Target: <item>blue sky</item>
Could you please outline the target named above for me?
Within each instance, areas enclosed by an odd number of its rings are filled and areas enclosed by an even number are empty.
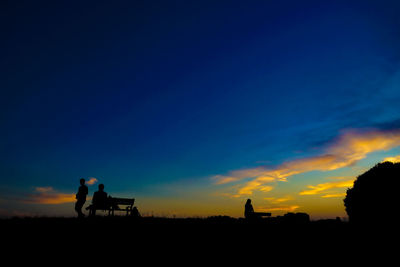
[[[154,204],[151,209],[172,197],[179,196],[184,201],[196,192],[216,205],[232,211],[237,203],[215,197],[213,177],[240,170],[266,166],[273,169],[285,162],[318,155],[352,128],[365,133],[372,129],[381,133],[397,130],[400,125],[399,54],[400,34],[399,3],[395,1],[160,1],[98,1],[94,2],[6,1],[1,4],[2,45],[1,84],[0,192],[3,197],[1,211],[8,214],[14,208],[22,213],[30,208],[19,202],[20,196],[32,195],[36,187],[51,187],[55,192],[74,193],[80,177],[96,177],[110,194],[132,194]],[[307,179],[298,179],[297,192],[307,186]],[[200,214],[211,214],[216,211],[199,206]],[[38,212],[47,213],[47,205],[38,205]],[[258,199],[268,198],[271,191]],[[240,216],[236,210],[229,215]]]

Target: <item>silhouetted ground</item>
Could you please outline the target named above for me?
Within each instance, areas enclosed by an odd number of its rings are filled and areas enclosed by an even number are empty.
[[[302,223],[279,221],[269,218],[257,221],[249,221],[224,216],[204,218],[168,218],[146,217],[138,219],[120,216],[110,217],[100,217],[80,219],[72,218],[16,218],[0,220],[0,228],[9,235],[25,238],[40,239],[47,238],[61,241],[70,239],[77,240],[82,237],[86,240],[90,239],[117,240],[140,240],[144,242],[148,240],[180,240],[184,242],[198,241],[222,242],[230,240],[241,240],[245,241],[260,240],[267,240],[284,238],[304,238],[308,237],[317,238],[322,231],[325,235],[347,235],[350,227],[347,223],[334,220],[304,222]]]
[[[241,219],[220,216],[202,219],[190,218],[183,219],[146,217],[138,219],[116,216],[79,219],[73,218],[17,218],[0,220],[2,243],[12,251],[37,251],[36,254],[67,256],[71,259],[83,258],[87,260],[100,257],[119,259],[127,258],[134,263],[139,256],[151,261],[163,259],[176,261],[183,257],[189,256],[200,261],[214,257],[231,261],[245,260],[249,255],[253,258],[262,257],[261,260],[270,261],[269,257],[277,257],[282,254],[291,253],[298,255],[306,253],[347,253],[362,244],[371,244],[373,229],[367,230],[354,227],[348,223],[335,220],[325,220],[305,222],[297,222],[287,221],[270,218],[264,220],[251,222]]]

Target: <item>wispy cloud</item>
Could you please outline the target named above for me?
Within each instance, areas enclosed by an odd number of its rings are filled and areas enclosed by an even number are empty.
[[[297,174],[313,171],[329,171],[353,165],[366,157],[369,153],[381,150],[387,150],[395,147],[400,146],[400,130],[391,130],[381,131],[377,130],[363,131],[356,131],[352,130],[344,133],[322,151],[319,155],[288,161],[274,168],[262,166],[254,168],[232,171],[226,175],[218,175],[213,178],[218,185],[247,180],[244,184],[239,187],[235,196],[250,195],[255,191],[271,191],[273,188],[273,183],[279,181],[287,181],[287,178]]]
[[[343,193],[331,194],[327,194],[320,197],[324,198],[335,198],[342,197],[346,196],[346,193],[344,192]]]
[[[295,199],[291,196],[284,196],[286,197],[276,198],[275,197],[263,198],[273,204],[278,204],[289,201]]]
[[[74,202],[76,201],[75,194],[73,193],[70,194],[66,193],[61,193],[55,190],[51,187],[36,187],[33,194],[28,195],[24,200],[23,198],[23,202],[33,204],[60,204]]]
[[[332,182],[322,183],[315,186],[310,185],[306,187],[309,189],[307,190],[302,191],[298,194],[300,195],[313,195],[325,193],[329,190],[339,188],[348,188],[352,186],[354,181],[354,179],[351,180],[343,181]],[[328,194],[322,197],[335,197],[333,196],[338,194],[336,194]]]
[[[35,190],[36,192],[44,194],[47,193],[54,191],[55,190],[51,187],[36,187]]]
[[[268,212],[284,211],[285,212],[293,212],[299,208],[301,206],[295,205],[281,205],[283,206],[269,207],[257,207],[257,211]]]
[[[219,184],[224,184],[232,182],[237,181],[240,179],[236,177],[232,177],[220,175],[216,175],[212,177],[216,182],[214,183]]]

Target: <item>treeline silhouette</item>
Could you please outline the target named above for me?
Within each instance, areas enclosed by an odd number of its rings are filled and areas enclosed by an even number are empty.
[[[357,177],[352,188],[348,189],[344,201],[344,205],[350,221],[351,223],[359,225],[366,224],[384,224],[389,225],[395,223],[397,217],[396,215],[399,204],[400,167],[400,163],[384,162],[377,164],[372,168]]]

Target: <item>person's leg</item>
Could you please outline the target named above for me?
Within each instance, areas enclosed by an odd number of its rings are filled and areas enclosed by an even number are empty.
[[[75,204],[75,210],[77,213],[79,217],[79,207],[78,200]]]
[[[82,211],[82,208],[85,202],[86,201],[82,201],[78,200],[75,205],[75,209],[78,214],[78,218],[80,218],[84,217],[84,215]]]

